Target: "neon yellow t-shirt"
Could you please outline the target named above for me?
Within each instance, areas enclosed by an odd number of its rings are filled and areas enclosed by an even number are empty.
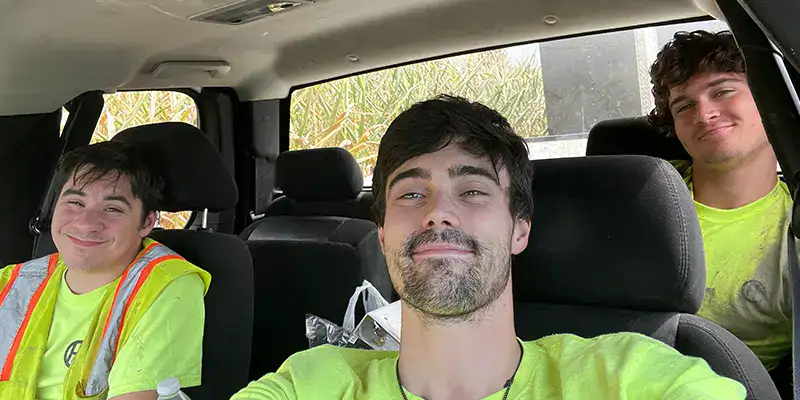
[[[128,342],[120,349],[110,373],[108,398],[128,393],[149,390],[155,390],[158,382],[169,377],[177,377],[183,387],[199,386],[201,381],[202,345],[205,312],[203,299],[205,288],[200,276],[192,274],[178,278],[165,287],[135,327]],[[114,290],[117,281],[82,295],[73,294],[63,278],[55,306],[45,352],[38,376],[36,399],[47,400],[62,399],[64,378],[86,334],[92,319],[106,290]],[[165,262],[186,263],[181,260],[169,260]]]
[[[788,266],[786,242],[792,200],[787,185],[779,180],[774,189],[759,200],[735,209],[717,209],[694,201],[703,237],[706,261],[707,285],[704,301],[698,315],[714,322],[731,332],[751,348],[768,370],[774,369],[782,358],[790,354],[792,343],[792,314],[791,283]],[[683,176],[692,192],[691,167],[683,169]]]
[[[608,399],[717,400],[741,400],[746,396],[744,387],[736,381],[716,375],[702,359],[684,356],[663,343],[639,334],[621,333],[585,339],[572,335],[555,335],[529,342],[523,342],[523,358],[507,399],[581,399],[604,400]],[[401,399],[395,371],[398,356],[396,352],[348,349],[325,345],[294,354],[275,373],[271,373],[252,383],[231,398],[235,400],[254,399],[258,400],[375,399]],[[485,399],[500,400],[506,389],[502,389]],[[407,391],[408,399],[420,399]]]

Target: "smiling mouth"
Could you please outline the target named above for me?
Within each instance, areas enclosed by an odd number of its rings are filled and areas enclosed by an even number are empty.
[[[447,244],[424,244],[426,245],[421,245],[412,253],[412,257],[416,258],[437,257],[458,257],[469,256],[473,254],[473,252],[467,249],[460,247]]]
[[[86,247],[91,247],[98,246],[106,242],[101,241],[91,241],[80,239],[70,235],[66,236],[75,244],[79,246]]]
[[[722,131],[730,128],[734,126],[732,125],[721,125],[707,130],[700,135],[698,139],[701,140],[707,136],[709,135],[713,135]]]

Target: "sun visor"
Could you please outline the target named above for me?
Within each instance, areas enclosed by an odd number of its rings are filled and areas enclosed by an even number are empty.
[[[695,6],[707,14],[715,18],[716,19],[727,23],[723,14],[717,5],[715,0],[692,0]]]

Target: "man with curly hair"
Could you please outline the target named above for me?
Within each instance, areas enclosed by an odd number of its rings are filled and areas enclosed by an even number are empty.
[[[662,49],[650,71],[655,107],[648,117],[652,124],[680,140],[691,157],[690,161],[674,163],[682,174],[693,196],[704,239],[707,270],[707,290],[699,315],[717,323],[737,336],[753,350],[768,370],[773,371],[782,359],[790,353],[792,342],[791,285],[787,266],[786,234],[792,200],[786,184],[778,179],[776,171],[777,162],[746,79],[744,60],[730,32],[709,33],[705,31],[677,32],[672,40]]]

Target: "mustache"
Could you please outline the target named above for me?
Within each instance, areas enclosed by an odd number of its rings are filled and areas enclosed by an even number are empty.
[[[429,229],[416,232],[407,238],[403,246],[403,252],[405,256],[410,258],[419,246],[426,244],[437,243],[446,243],[467,249],[478,255],[479,255],[483,247],[478,240],[462,231],[454,228],[447,228],[443,230],[437,230]]]

